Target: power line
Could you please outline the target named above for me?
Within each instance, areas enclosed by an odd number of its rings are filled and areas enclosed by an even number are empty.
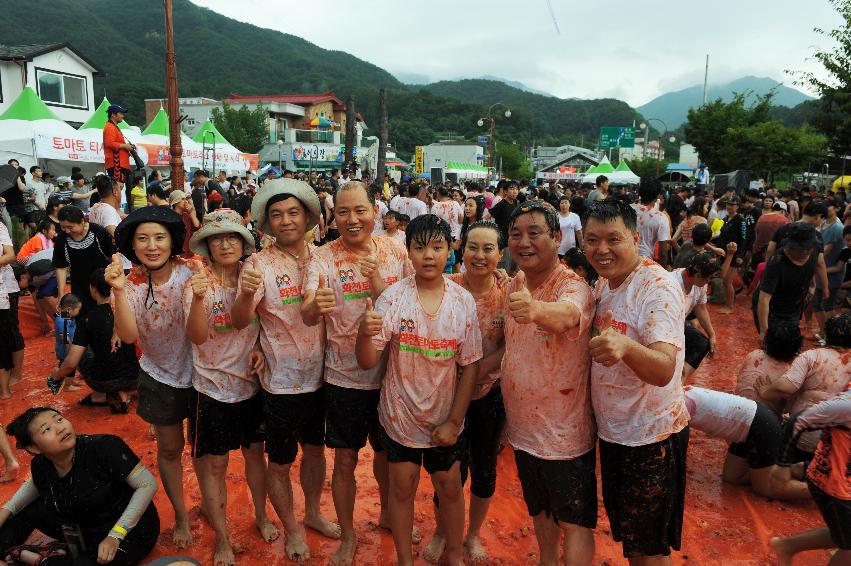
[[[552,6],[551,0],[546,0],[547,7],[555,28],[558,35],[560,35],[560,30],[555,13]]]

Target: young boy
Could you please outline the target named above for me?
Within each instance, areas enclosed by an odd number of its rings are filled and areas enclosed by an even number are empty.
[[[404,244],[405,240],[405,232],[400,227],[400,217],[401,215],[394,211],[388,211],[383,218],[383,235],[398,241]]]
[[[60,366],[68,355],[76,330],[76,318],[80,313],[82,306],[81,300],[72,293],[64,294],[59,303],[59,310],[54,316],[55,353]],[[71,392],[79,390],[80,386],[72,376],[66,379],[56,380],[48,378],[48,387],[54,394],[58,394],[64,389]]]
[[[384,348],[389,345],[388,367],[381,389],[379,412],[382,439],[390,467],[389,513],[399,566],[413,565],[412,538],[414,499],[422,465],[430,473],[441,503],[439,511],[447,536],[445,555],[448,565],[463,565],[462,539],[464,528],[464,504],[460,473],[463,440],[459,440],[466,412],[474,390],[482,348],[475,301],[470,293],[441,274],[449,255],[451,235],[448,223],[427,213],[412,220],[406,235],[408,251],[415,273],[385,289],[373,309],[372,300],[367,298],[366,312],[359,327],[356,348],[358,364],[365,369],[373,368],[380,362]],[[458,379],[457,366],[462,370]]]

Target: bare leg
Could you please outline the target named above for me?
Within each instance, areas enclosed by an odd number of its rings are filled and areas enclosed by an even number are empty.
[[[539,548],[539,566],[558,566],[559,560],[561,530],[556,522],[542,512],[533,517],[533,522],[535,533]]]
[[[340,526],[330,521],[323,516],[320,508],[321,496],[325,481],[326,471],[325,446],[316,446],[305,443],[302,447],[302,457],[300,471],[300,480],[305,500],[305,516],[304,523],[305,527],[310,528],[329,538],[339,539],[341,535]]]
[[[825,549],[833,548],[835,546],[831,538],[829,530],[825,527],[804,532],[788,537],[774,537],[769,540],[769,544],[777,555],[779,566],[792,566],[793,558],[797,553],[810,550]]]
[[[696,369],[686,362],[683,367],[682,379],[682,383],[685,384],[686,381],[689,376],[696,371]]]
[[[725,306],[718,311],[723,314],[732,314],[735,300],[735,291],[733,283],[733,277],[734,269],[732,268],[727,271],[727,273],[723,279],[723,283],[725,292]]]
[[[268,518],[266,511],[267,489],[266,483],[267,471],[266,461],[263,452],[264,442],[252,443],[248,448],[242,448],[245,465],[245,473],[255,512],[255,523],[264,541],[270,543],[276,540],[281,536],[277,528]]]
[[[750,470],[746,459],[737,456],[728,452],[723,466],[722,477],[722,481],[735,485],[747,485],[750,481]]]
[[[358,460],[358,452],[350,449],[335,448],[334,467],[332,478],[332,495],[341,531],[341,543],[329,562],[330,566],[349,566],[353,564],[357,544],[353,521],[354,509],[357,489],[355,477],[355,470]]]
[[[185,443],[182,424],[176,425],[154,425],[155,436],[157,443],[157,462],[163,486],[174,510],[175,524],[173,535],[173,542],[177,548],[182,549],[190,545],[193,539],[189,524],[189,519],[183,495],[183,470],[181,460]]]
[[[390,523],[397,556],[397,566],[413,566],[413,544],[411,534],[413,524],[414,500],[419,480],[420,466],[409,462],[391,464],[390,469],[389,516]]]
[[[445,551],[446,563],[450,566],[463,566],[463,539],[465,516],[465,505],[463,489],[460,474],[460,462],[455,462],[449,470],[444,472],[436,472],[432,474],[432,482],[440,500],[440,507],[438,511],[446,534],[446,546]]]
[[[0,454],[4,462],[4,473],[0,477],[0,483],[9,482],[17,478],[17,476],[20,466],[12,450],[5,433],[5,429],[0,428]]]
[[[810,499],[811,495],[805,482],[793,479],[789,467],[773,466],[751,470],[750,475],[752,488],[757,494],[767,497],[783,500],[803,500]]]
[[[480,532],[483,525],[491,502],[491,498],[481,498],[471,494],[470,499],[469,523],[465,545],[468,555],[473,563],[482,563],[487,561],[488,555],[482,544]]]
[[[268,484],[269,498],[279,518],[282,522],[286,536],[285,551],[290,559],[298,562],[302,562],[310,557],[310,553],[303,530],[295,518],[293,506],[293,493],[290,475],[291,464],[280,465],[270,462],[268,468]]]
[[[0,400],[10,399],[12,396],[10,380],[10,375],[9,371],[4,369],[0,369]]]
[[[227,489],[225,480],[229,458],[226,453],[225,455],[206,455],[196,459],[196,465],[203,502],[206,517],[215,533],[216,539],[216,547],[213,560],[214,566],[231,566],[235,564],[234,552],[229,537],[227,517]]]
[[[593,561],[595,552],[595,544],[592,530],[588,528],[577,525],[566,523],[559,523],[561,529],[565,534],[563,546],[564,550],[564,564],[568,566],[580,566],[591,565]]]
[[[14,385],[20,381],[23,366],[25,349],[22,349],[12,353],[12,358],[14,367],[9,371],[10,375],[10,385]]]
[[[388,512],[389,469],[386,453],[385,451],[375,452],[373,463],[373,473],[379,488],[379,493],[381,505],[381,509],[378,523],[378,527],[387,530],[391,530]],[[412,539],[415,544],[420,542],[422,537],[416,526],[412,527]]]

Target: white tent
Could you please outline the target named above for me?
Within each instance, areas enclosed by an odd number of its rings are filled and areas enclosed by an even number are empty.
[[[42,137],[54,146],[69,145],[68,139],[76,134],[76,130],[56,116],[38,97],[31,87],[26,87],[19,96],[0,117],[0,155],[3,161],[13,158],[24,166],[35,164],[39,156],[35,142],[37,138]]]

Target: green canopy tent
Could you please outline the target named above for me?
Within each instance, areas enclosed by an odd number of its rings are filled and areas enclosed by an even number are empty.
[[[79,130],[94,129],[102,131],[108,119],[107,110],[111,103],[105,96],[102,101],[87,121],[80,126]],[[123,121],[118,124],[119,129],[123,130],[136,129],[125,121]]]
[[[206,143],[210,145],[214,143],[217,145],[232,145],[218,130],[210,120],[207,120],[197,132],[193,138],[195,142],[203,144]]]

